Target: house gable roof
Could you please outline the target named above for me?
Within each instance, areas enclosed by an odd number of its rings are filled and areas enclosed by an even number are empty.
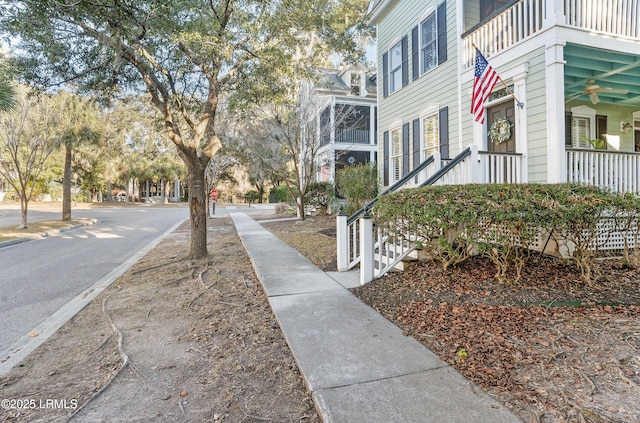
[[[395,0],[370,0],[367,12],[366,23],[370,24],[376,24],[378,19],[384,11],[385,12],[392,3],[395,3]]]
[[[312,85],[312,89],[315,93],[319,93],[349,95],[351,92],[351,87],[342,77],[351,72],[363,72],[365,76],[365,88],[368,94],[375,94],[377,88],[375,74],[371,74],[363,64],[352,64],[339,69],[320,68],[316,69],[316,78]]]

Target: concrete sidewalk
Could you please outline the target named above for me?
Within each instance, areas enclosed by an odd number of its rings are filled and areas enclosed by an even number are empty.
[[[412,338],[404,336],[400,329],[352,295],[346,288],[358,285],[358,274],[324,273],[298,252],[280,240],[244,213],[230,212],[231,217],[269,299],[271,306],[324,422],[331,423],[376,423],[475,422],[479,423],[520,422],[514,415]]]

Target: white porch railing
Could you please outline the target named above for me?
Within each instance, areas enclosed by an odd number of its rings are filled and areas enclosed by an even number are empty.
[[[522,183],[522,155],[515,153],[499,153],[479,152],[479,156],[481,177],[480,179],[481,183]]]
[[[608,150],[576,149],[567,149],[567,181],[597,186],[608,191],[622,193],[629,192],[640,193],[640,153],[606,151]]]
[[[482,51],[485,57],[489,57],[507,49],[533,36],[547,26],[562,25],[601,33],[612,36],[640,39],[640,0],[521,0],[507,9],[476,28],[463,35],[463,63],[468,67],[474,66],[475,54],[474,44]]]
[[[384,229],[375,225],[368,213],[369,207],[365,207],[361,214],[350,217],[342,214],[337,217],[337,266],[339,271],[346,271],[360,264],[360,283],[364,284],[385,274],[415,249],[416,235],[408,232],[400,239],[389,239]],[[520,183],[522,179],[521,170],[522,155],[514,153],[499,153],[479,152],[477,146],[470,146],[443,167],[438,153],[434,153],[432,163],[419,172],[422,176],[408,176],[402,185],[413,183],[416,177],[421,180],[420,185],[453,185],[473,183]],[[399,189],[397,185],[382,194]]]
[[[468,67],[473,67],[475,59],[475,51],[474,44],[488,57],[507,49],[539,32],[543,27],[546,14],[547,3],[555,0],[521,0],[501,13],[471,32],[465,35],[463,39],[463,62]]]
[[[350,217],[343,213],[340,213],[337,218],[337,266],[339,271],[346,271],[358,265],[361,261],[361,257],[362,233],[369,234],[373,229],[362,230],[364,224],[361,218],[370,207],[372,207],[377,199]],[[423,162],[409,174],[383,192],[382,195],[393,192],[401,187],[409,187],[418,185],[423,183],[431,177],[437,171],[441,168],[441,162],[439,153],[436,153]],[[380,243],[377,241],[376,249],[379,249]],[[389,251],[383,248],[382,251]]]
[[[640,38],[640,1],[636,0],[564,0],[564,12],[566,25],[605,33],[625,37],[636,38]]]

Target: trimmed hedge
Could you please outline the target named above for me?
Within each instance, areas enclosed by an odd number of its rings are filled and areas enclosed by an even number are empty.
[[[392,237],[401,238],[413,231],[431,256],[446,269],[465,260],[472,254],[478,253],[490,258],[496,266],[496,278],[501,281],[513,280],[518,281],[534,244],[546,244],[550,239],[556,242],[558,255],[569,255],[585,280],[591,283],[595,278],[595,259],[600,247],[597,242],[598,224],[602,218],[614,218],[608,233],[626,231],[637,239],[639,231],[640,200],[636,196],[611,194],[595,187],[572,184],[485,184],[481,185],[435,186],[405,190],[381,197],[374,209],[374,218]],[[625,256],[631,265],[636,256],[627,245]]]

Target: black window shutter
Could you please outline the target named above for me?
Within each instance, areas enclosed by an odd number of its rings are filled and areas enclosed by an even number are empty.
[[[607,116],[605,115],[596,115],[596,138],[603,140],[606,140],[607,128]]]
[[[439,110],[439,134],[440,152],[442,159],[449,159],[449,144],[448,121],[448,107],[445,107]]]
[[[414,80],[419,77],[419,68],[420,70],[419,61],[419,27],[417,26],[412,29],[412,79]]]
[[[437,36],[438,50],[438,65],[447,60],[447,40],[446,17],[446,1],[438,5],[437,12],[437,24],[438,32]]]
[[[389,183],[389,131],[384,131],[383,136],[383,185],[388,187]]]
[[[420,163],[420,119],[415,119],[412,123],[412,128],[413,132],[412,136],[413,144],[413,168],[415,169]]]
[[[408,36],[405,35],[402,39],[402,43],[401,47],[402,51],[402,85],[403,87],[407,85],[409,81],[408,80]]]
[[[402,140],[403,144],[402,175],[403,177],[409,173],[409,162],[410,154],[409,156],[410,151],[409,142],[409,122],[403,124],[402,131]]]
[[[388,52],[385,52],[382,57],[383,65],[382,64],[383,70],[382,69],[383,78],[382,76],[383,82],[383,97],[387,97],[389,93],[388,78]]]
[[[565,115],[565,146],[571,148],[572,146],[572,113],[570,112],[566,112]]]

